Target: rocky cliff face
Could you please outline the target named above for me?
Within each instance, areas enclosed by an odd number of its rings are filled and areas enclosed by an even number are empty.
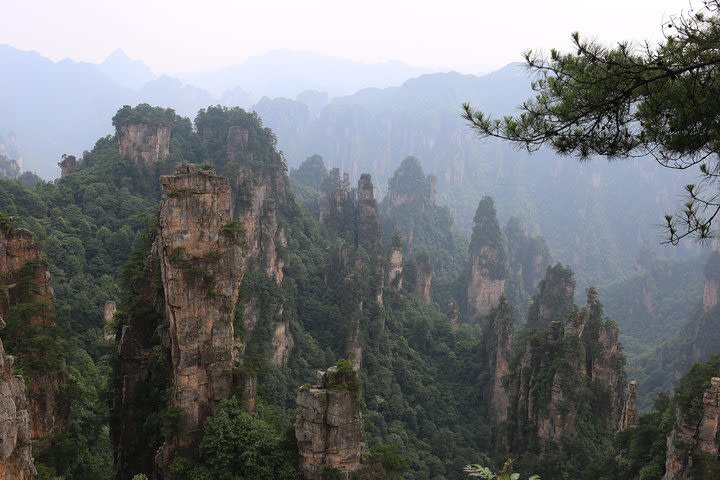
[[[265,132],[232,125],[223,128],[203,128],[202,133],[214,142],[209,146],[230,176],[219,176],[210,168],[187,164],[177,166],[175,175],[161,176],[162,196],[158,234],[143,267],[142,280],[133,283],[134,311],[139,313],[124,322],[118,343],[120,385],[115,386],[113,438],[119,480],[130,479],[135,472],[167,479],[174,478],[170,467],[177,455],[193,457],[200,439],[204,422],[233,391],[241,392],[246,406],[252,411],[256,405],[257,379],[252,373],[237,374],[244,363],[246,351],[261,352],[268,363],[281,366],[287,363],[295,345],[283,302],[273,302],[272,312],[260,296],[268,288],[278,288],[284,277],[284,261],[281,251],[287,244],[283,228],[279,225],[276,209],[286,204],[283,161],[269,143],[253,150],[255,143],[270,142],[270,138],[252,138]],[[163,410],[177,417],[172,423],[178,427],[156,443],[159,438],[142,439],[146,417]],[[169,400],[158,396],[151,407],[144,406],[149,392],[169,391]],[[154,459],[143,453],[162,443]],[[260,325],[267,334],[256,340],[255,333]]]
[[[171,378],[172,384],[171,405],[182,411],[183,428],[164,444],[159,459],[160,468],[169,476],[167,469],[176,451],[195,446],[200,439],[204,420],[214,412],[220,401],[230,396],[233,383],[232,369],[238,364],[239,349],[234,332],[234,315],[243,273],[243,255],[239,233],[232,223],[234,206],[228,179],[188,164],[178,166],[176,175],[161,177],[163,200],[160,214],[159,253],[164,295],[165,310],[171,346]]]
[[[354,196],[355,192],[350,189],[349,173],[343,173],[342,182],[340,176],[340,169],[334,168],[328,172],[328,176],[323,182],[319,190],[318,202],[319,204],[319,221],[324,224],[327,223],[328,218],[335,215],[341,215],[346,201]]]
[[[2,342],[0,340],[0,478],[18,480],[30,480],[36,478],[36,474],[32,452],[30,424],[25,393],[25,385],[22,377],[13,375],[13,357],[5,354]]]
[[[50,285],[50,275],[47,264],[43,261],[39,244],[34,241],[30,231],[20,228],[14,228],[10,225],[0,226],[0,285],[5,294],[0,295],[0,316],[7,319],[16,318],[16,335],[33,336],[46,332],[51,335],[56,330],[55,313],[53,303],[53,291]],[[66,368],[60,352],[56,347],[49,347],[41,352],[29,351],[12,352],[22,361],[30,365],[37,363],[52,366],[27,369],[28,404],[27,408],[30,415],[30,429],[33,440],[46,438],[56,431],[62,431],[66,427],[67,419],[59,404],[59,389],[66,381]]]
[[[0,154],[0,178],[4,178],[15,179],[22,173],[22,169],[21,164],[17,161]]]
[[[403,254],[403,249],[402,244],[398,245],[393,245],[391,249],[388,270],[388,284],[391,289],[398,291],[402,290]]]
[[[666,470],[663,480],[689,480],[697,478],[693,470],[704,454],[716,460],[719,450],[718,436],[720,432],[720,378],[712,378],[708,389],[704,392],[702,400],[702,410],[698,419],[689,412],[678,412],[675,427],[667,441]]]
[[[533,328],[542,329],[546,328],[553,322],[563,322],[566,313],[573,303],[575,284],[572,271],[559,263],[546,270],[545,278],[539,283],[539,293],[533,297],[533,301],[528,313],[527,325]]]
[[[590,404],[595,420],[611,429],[616,428],[622,414],[624,394],[624,361],[618,341],[618,330],[614,323],[604,317],[595,289],[589,289],[587,305],[581,310],[572,305],[564,312],[565,321],[551,321],[547,327],[524,338],[524,344],[520,346],[518,356],[512,361],[509,378],[513,379],[509,387],[511,427],[510,444],[518,447],[529,440],[513,432],[519,429],[535,430],[540,446],[560,445],[563,440],[575,438],[583,433],[579,430],[578,422]],[[589,404],[577,401],[584,396],[589,399]],[[545,285],[555,291],[557,285]],[[554,283],[546,276],[546,284]]]
[[[306,480],[319,480],[326,477],[322,473],[335,470],[342,476],[332,478],[346,478],[360,469],[364,449],[363,432],[363,424],[359,398],[357,371],[347,364],[333,367],[321,373],[315,386],[305,386],[300,389],[297,399],[298,415],[295,424],[295,433],[299,448],[301,467]]]
[[[122,157],[129,157],[135,162],[137,166],[148,172],[155,172],[155,167],[157,163],[164,160],[168,157],[171,133],[171,126],[155,125],[144,123],[129,123],[119,127],[118,134],[119,152]]]
[[[637,381],[630,381],[629,383],[626,397],[621,416],[619,429],[622,430],[636,426],[637,418]]]
[[[76,167],[78,163],[77,158],[72,155],[63,155],[63,160],[57,164],[61,169],[61,178],[66,175],[73,171]]]
[[[542,237],[534,237],[529,235],[526,229],[522,226],[517,218],[512,217],[504,227],[508,248],[508,256],[510,271],[523,287],[525,291],[532,295],[536,293],[539,284],[543,278],[546,270],[552,264],[552,257],[548,247]]]
[[[132,312],[124,320],[124,324],[116,338],[118,367],[116,374],[118,381],[112,395],[110,429],[117,480],[130,480],[136,472],[149,475],[153,472],[155,453],[163,441],[158,432],[149,432],[146,424],[147,416],[157,410],[167,408],[162,392],[168,387],[170,368],[167,352],[170,346],[164,319],[165,306],[160,271],[159,243],[156,239],[139,267],[142,273],[132,284],[134,305],[122,307]],[[157,345],[157,337],[161,337],[161,344]]]
[[[471,322],[488,315],[493,307],[497,306],[501,297],[505,291],[506,280],[502,278],[492,278],[488,265],[493,264],[501,260],[501,255],[497,250],[487,247],[482,247],[476,254],[472,256],[471,263],[470,281],[468,287],[468,318]]]
[[[374,198],[374,188],[370,174],[362,174],[358,180],[357,199],[358,216],[357,221],[357,245],[363,247],[369,255],[376,256],[382,252],[381,233],[379,222],[377,203]]]
[[[432,270],[432,268],[428,255],[422,254],[416,258],[417,274],[417,293],[422,302],[428,306],[431,302]]]
[[[485,348],[488,353],[488,360],[491,377],[488,395],[490,399],[490,416],[495,425],[500,425],[507,420],[509,401],[506,389],[503,384],[504,378],[508,373],[514,331],[512,306],[505,297],[501,297],[498,307],[493,310],[484,329],[484,338]]]
[[[468,316],[468,321],[475,322],[481,317],[487,316],[493,307],[497,306],[501,297],[505,291],[507,272],[507,257],[503,235],[496,217],[496,212],[492,198],[485,197],[481,200],[475,215],[473,232],[470,244],[470,270],[467,294]]]

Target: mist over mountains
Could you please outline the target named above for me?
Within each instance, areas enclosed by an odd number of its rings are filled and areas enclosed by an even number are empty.
[[[35,52],[22,51],[7,45],[0,45],[0,61],[5,68],[0,78],[0,132],[6,135],[11,132],[16,135],[25,170],[35,171],[44,178],[52,178],[60,174],[55,164],[62,153],[80,153],[91,148],[96,138],[111,133],[107,120],[124,104],[150,103],[174,108],[179,114],[191,117],[201,108],[214,104],[238,105],[247,109],[264,96],[287,96],[294,98],[305,90],[316,90],[332,96],[350,93],[368,86],[382,87],[399,84],[411,77],[426,72],[397,62],[369,65],[348,60],[311,54],[282,51],[248,59],[244,63],[209,72],[180,74],[176,76],[156,75],[141,61],[130,59],[120,48],[98,65],[66,59],[55,63]]]
[[[11,427],[34,442],[18,443],[8,471],[0,457],[0,475],[26,480],[206,480],[244,472],[247,457],[269,464],[242,478],[292,480],[465,479],[470,463],[517,459],[518,470],[551,478],[651,480],[680,464],[693,475],[662,479],[720,478],[720,416],[720,241],[707,250],[687,242],[665,250],[666,231],[658,226],[676,206],[694,173],[664,168],[650,157],[611,162],[599,157],[580,162],[545,148],[529,153],[497,139],[479,140],[461,114],[464,102],[496,118],[516,114],[517,106],[534,94],[526,69],[517,63],[483,75],[430,71],[396,62],[369,64],[301,52],[275,51],[206,72],[161,74],[117,49],[99,64],[51,59],[0,44],[0,179],[0,390],[13,391],[12,406],[29,406]],[[261,455],[236,452],[265,443]],[[14,386],[19,374],[30,380],[27,389]]]
[[[659,233],[654,228],[678,194],[677,172],[669,172],[648,161],[637,160],[611,165],[602,160],[578,166],[576,162],[543,151],[531,156],[494,141],[478,142],[459,115],[462,102],[468,102],[495,115],[512,114],[516,105],[531,94],[525,69],[516,63],[480,77],[453,72],[416,75],[423,71],[397,63],[367,65],[342,59],[282,51],[248,59],[245,63],[205,73],[155,76],[147,66],[117,50],[99,65],[65,60],[55,63],[38,54],[0,45],[0,61],[10,67],[0,78],[0,134],[12,133],[25,169],[50,179],[60,174],[56,164],[62,153],[78,155],[91,148],[96,138],[113,133],[107,121],[122,105],[144,103],[169,107],[192,119],[199,109],[218,103],[255,110],[275,134],[289,167],[295,167],[314,153],[324,157],[327,165],[357,176],[363,172],[371,172],[381,193],[390,175],[406,156],[416,156],[425,170],[438,178],[439,200],[453,210],[459,231],[469,236],[473,211],[482,195],[494,195],[501,218],[520,217],[532,232],[544,234],[556,257],[575,266],[580,286],[607,282],[631,273],[641,244],[655,250]],[[334,96],[354,89],[360,89],[351,95]],[[664,254],[685,255],[677,249]]]

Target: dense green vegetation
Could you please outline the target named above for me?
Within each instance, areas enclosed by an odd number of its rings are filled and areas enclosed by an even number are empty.
[[[272,177],[274,194],[259,208],[262,222],[276,221],[288,241],[276,249],[284,262],[284,280],[278,284],[258,262],[250,262],[244,274],[235,324],[237,338],[246,346],[239,366],[231,372],[236,384],[232,395],[204,425],[204,436],[197,449],[178,455],[172,468],[181,479],[299,478],[292,425],[298,386],[312,382],[318,370],[339,366],[332,384],[359,394],[364,411],[367,470],[358,478],[461,479],[465,465],[503,460],[509,451],[518,456],[519,471],[543,473],[544,478],[657,478],[664,467],[664,439],[673,424],[675,407],[692,414],[710,376],[717,375],[717,359],[691,371],[671,398],[661,397],[636,428],[614,435],[607,388],[576,373],[579,365],[591,365],[600,349],[599,331],[611,325],[597,302],[582,310],[572,305],[573,273],[561,265],[551,266],[537,290],[532,266],[550,264],[550,254],[542,238],[528,234],[515,218],[501,228],[492,198],[483,198],[475,215],[476,228],[469,246],[454,232],[452,215],[433,200],[434,178],[424,174],[418,161],[409,157],[390,180],[387,197],[379,207],[373,200],[360,204],[353,192],[319,224],[318,200],[339,188],[318,156],[311,157],[286,180],[282,156],[276,151],[274,137],[256,115],[215,106],[199,112],[194,125],[170,111],[142,106],[137,111],[122,109],[119,123],[148,119],[171,126],[170,158],[157,167],[161,174],[180,161],[203,162],[230,178],[237,213],[252,207],[246,192]],[[58,329],[39,332],[27,328],[27,316],[42,306],[17,301],[1,335],[8,351],[19,357],[16,366],[27,375],[60,362],[67,364],[68,382],[62,393],[70,428],[34,446],[40,478],[108,480],[113,476],[111,443],[132,436],[124,455],[137,464],[119,465],[129,474],[149,474],[157,448],[182,425],[182,413],[170,406],[169,349],[163,342],[165,324],[159,268],[151,247],[157,231],[159,186],[128,158],[119,158],[117,136],[102,137],[74,171],[54,183],[38,182],[29,187],[16,181],[0,180],[0,224],[28,227],[40,242],[52,274]],[[560,377],[568,403],[561,408],[577,412],[578,435],[553,446],[538,445],[532,420],[512,414],[508,424],[494,429],[488,415],[488,384],[494,325],[455,326],[443,311],[450,300],[463,307],[467,294],[468,250],[489,245],[502,254],[491,275],[508,279],[508,299],[498,320],[508,334],[516,316],[527,313],[528,325],[517,334],[507,385],[532,377],[538,415],[551,395],[554,377]],[[138,402],[108,411],[108,399],[122,385],[122,354],[102,339],[104,303],[110,299],[118,302],[114,328],[118,335],[129,326],[148,353],[147,374]],[[286,322],[295,344],[284,367],[268,361],[276,322]],[[405,249],[403,290],[389,288],[384,267],[391,247]],[[416,271],[427,268],[433,272],[432,303],[424,305],[414,292]],[[584,322],[585,333],[575,342],[551,331],[554,319],[564,326]],[[224,226],[223,234],[241,246],[247,232],[237,218]],[[246,412],[243,385],[257,379],[257,410]],[[244,329],[244,306],[258,316],[251,332]],[[350,373],[354,361],[361,362],[359,382]],[[172,253],[170,261],[186,262],[185,252]],[[707,472],[715,468],[711,459],[701,465]],[[528,371],[515,372],[529,358]],[[35,358],[31,352],[56,352]]]
[[[112,123],[118,133],[122,126],[133,124],[140,124],[158,127],[159,126],[170,126],[174,123],[175,117],[175,111],[169,108],[165,109],[154,107],[145,103],[133,107],[126,105],[119,110],[112,119]]]
[[[431,175],[425,175],[419,162],[415,157],[406,157],[388,182],[387,193],[381,205],[383,233],[383,238],[387,248],[397,231],[405,241],[404,249],[406,258],[414,260],[406,274],[405,288],[412,289],[416,280],[410,275],[419,258],[413,258],[425,254],[429,259],[433,277],[433,300],[444,308],[450,299],[457,296],[458,277],[464,269],[467,262],[467,242],[456,232],[453,216],[447,208],[436,204],[434,194],[437,180]]]

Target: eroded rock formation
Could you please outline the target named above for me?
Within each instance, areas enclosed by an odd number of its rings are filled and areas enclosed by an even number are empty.
[[[134,161],[137,166],[148,172],[155,172],[155,168],[157,163],[166,159],[169,155],[169,151],[171,132],[171,127],[164,125],[155,125],[148,123],[130,123],[119,126],[118,133],[119,152],[122,157],[128,157]]]
[[[34,239],[30,231],[22,228],[13,228],[9,219],[9,224],[0,226],[0,299],[0,317],[17,318],[18,325],[16,335],[34,336],[45,330],[51,338],[56,329],[53,291],[50,285],[50,275],[48,266],[43,259],[39,245]],[[28,409],[30,416],[30,428],[33,440],[47,438],[54,432],[64,430],[67,422],[66,414],[60,406],[59,397],[60,388],[66,381],[67,372],[59,347],[49,346],[40,352],[30,351],[13,352],[21,361],[41,363],[43,368],[30,368],[26,371],[28,392]]]
[[[698,458],[705,454],[714,459],[718,457],[719,447],[718,436],[720,432],[720,378],[715,377],[710,380],[710,386],[705,390],[702,400],[702,411],[698,417],[691,412],[678,412],[675,427],[667,439],[666,472],[662,480],[695,480],[693,469]]]
[[[167,358],[170,345],[163,319],[165,311],[163,287],[160,279],[160,263],[157,239],[151,247],[140,268],[142,273],[132,286],[134,298],[133,313],[129,317],[116,338],[118,366],[116,373],[119,381],[115,388],[111,406],[110,432],[113,445],[114,462],[117,480],[130,480],[137,472],[150,476],[154,469],[154,456],[162,441],[160,437],[150,438],[146,426],[147,416],[167,407],[155,392],[162,391],[167,388],[170,366]],[[158,335],[162,339],[160,346],[155,343]]]
[[[319,195],[318,199],[319,205],[319,221],[324,224],[328,223],[328,219],[334,216],[342,214],[346,201],[354,196],[355,192],[351,191],[350,186],[349,174],[344,172],[341,182],[340,169],[334,168],[328,172],[328,176],[323,182],[319,191]]]
[[[637,401],[637,381],[630,381],[629,383],[626,397],[621,416],[619,428],[622,430],[636,426],[637,418],[637,409],[636,405]]]
[[[324,471],[338,471],[343,479],[360,469],[364,449],[362,416],[359,398],[359,387],[357,370],[353,368],[346,362],[342,363],[320,373],[317,385],[301,387],[297,399],[298,415],[295,424],[295,433],[298,444],[301,467],[306,480],[321,480]]]
[[[381,231],[379,223],[377,203],[374,198],[374,188],[370,174],[365,173],[361,175],[358,181],[357,198],[357,245],[363,247],[370,256],[376,256],[380,254],[382,250],[381,237]]]
[[[134,305],[119,306],[132,312],[129,317],[123,316],[118,347],[120,384],[115,386],[112,434],[115,449],[118,480],[130,479],[136,473],[170,480],[175,477],[170,467],[177,456],[192,456],[196,451],[205,420],[213,414],[221,401],[238,392],[249,410],[255,409],[258,384],[252,369],[242,369],[250,355],[254,360],[259,352],[270,365],[286,365],[295,346],[290,321],[292,316],[285,305],[280,287],[283,282],[285,261],[282,252],[287,243],[283,227],[279,224],[277,210],[287,204],[284,165],[281,155],[275,152],[272,135],[256,125],[242,112],[227,112],[220,109],[214,113],[225,120],[199,125],[200,139],[214,144],[217,164],[228,172],[228,177],[217,176],[211,166],[187,164],[177,165],[175,175],[161,177],[163,195],[157,235],[142,268],[142,280],[132,283]],[[143,429],[149,417],[160,411],[169,412],[177,429],[171,432],[153,432],[154,438],[143,439]],[[148,407],[148,392],[169,392],[169,401],[159,394]],[[149,461],[144,451],[158,451]],[[268,302],[268,291],[280,301]],[[236,118],[244,126],[232,125]]]
[[[538,294],[533,297],[533,302],[529,310],[527,323],[531,328],[542,329],[546,328],[554,321],[563,322],[567,311],[573,303],[575,284],[572,271],[559,263],[546,269],[545,278],[540,282]]]
[[[524,337],[518,358],[508,377],[511,381],[509,388],[510,405],[509,416],[512,423],[510,430],[510,445],[521,446],[529,437],[513,432],[519,425],[534,426],[539,445],[559,445],[562,441],[575,438],[579,433],[578,420],[584,414],[583,409],[592,408],[592,417],[611,428],[616,428],[622,416],[624,393],[624,360],[618,340],[618,330],[614,322],[605,318],[595,290],[591,288],[588,292],[587,305],[581,310],[571,304],[562,315],[563,320],[552,320],[544,329],[535,331],[530,337]],[[544,283],[562,282],[564,277],[554,278],[549,270]],[[552,285],[545,285],[553,291],[566,292],[563,288],[557,289]],[[589,403],[578,401],[581,397],[589,399]],[[557,300],[563,302],[562,296]]]
[[[69,173],[74,170],[78,163],[77,158],[72,155],[63,155],[62,161],[57,164],[61,169],[61,178]]]
[[[22,377],[13,375],[13,357],[5,354],[2,342],[0,340],[0,478],[16,480],[30,480],[36,478],[36,472],[33,461],[29,415],[27,408],[27,400],[25,394],[25,385]]]
[[[470,245],[470,276],[467,293],[468,317],[469,322],[475,322],[481,317],[487,316],[493,307],[497,306],[505,290],[507,274],[507,261],[503,235],[496,217],[496,213],[493,200],[489,197],[485,197],[481,200],[475,215],[473,232]]]
[[[525,228],[516,217],[511,217],[504,228],[507,241],[509,266],[513,275],[521,284],[526,292],[532,295],[536,293],[539,284],[543,278],[546,270],[552,264],[552,257],[548,247],[543,238],[538,236],[530,236]]]
[[[428,306],[431,302],[432,269],[429,257],[423,253],[416,258],[417,276],[417,293],[422,302]]]
[[[498,307],[494,309],[484,330],[484,338],[485,348],[489,355],[488,359],[491,375],[489,396],[490,400],[490,415],[495,425],[499,425],[507,420],[509,400],[504,384],[504,377],[508,374],[514,328],[512,306],[503,295],[500,300]]]
[[[5,178],[16,179],[22,172],[22,168],[21,164],[17,160],[11,159],[1,154],[0,155],[0,178]],[[2,147],[1,143],[0,147]]]
[[[171,344],[171,378],[172,384],[171,405],[182,411],[184,428],[175,433],[170,441],[166,441],[159,456],[159,466],[165,472],[176,451],[195,446],[200,439],[204,420],[213,413],[221,401],[229,397],[233,384],[232,369],[237,365],[239,353],[234,331],[234,313],[243,274],[242,250],[237,230],[233,228],[233,202],[228,179],[189,164],[179,165],[175,175],[161,177],[163,199],[160,215],[159,249],[160,265],[164,290],[165,312]]]
[[[399,292],[402,288],[403,256],[403,248],[401,236],[397,235],[392,240],[388,271],[388,283],[390,288]]]

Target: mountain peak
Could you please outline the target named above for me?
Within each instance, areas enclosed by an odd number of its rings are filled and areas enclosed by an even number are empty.
[[[117,48],[101,63],[98,66],[105,74],[121,86],[137,89],[141,87],[148,82],[155,78],[155,74],[151,71],[149,67],[139,60],[132,60],[121,48]]]

